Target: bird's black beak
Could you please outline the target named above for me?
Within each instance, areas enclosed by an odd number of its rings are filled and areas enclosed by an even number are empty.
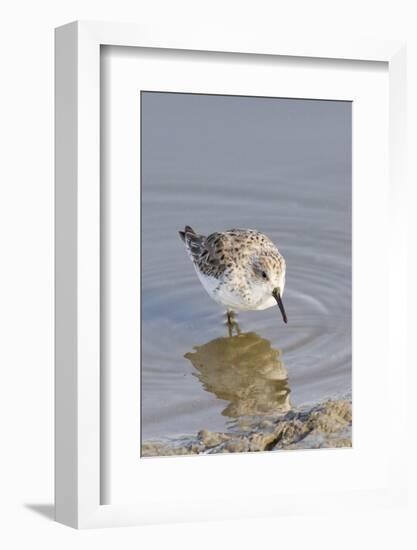
[[[282,315],[284,323],[287,323],[287,318],[283,303],[281,297],[279,288],[275,288],[272,293],[273,296],[277,302],[277,303]]]

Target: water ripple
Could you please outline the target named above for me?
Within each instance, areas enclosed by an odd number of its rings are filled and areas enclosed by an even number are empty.
[[[181,182],[164,180],[147,193],[143,209],[143,222],[152,238],[142,242],[142,290],[143,342],[142,346],[143,422],[145,437],[171,436],[179,432],[191,432],[201,428],[223,429],[226,423],[221,411],[247,411],[254,407],[268,408],[268,401],[258,399],[256,391],[262,391],[273,400],[278,399],[276,391],[253,369],[253,380],[248,386],[246,401],[241,385],[229,390],[223,386],[233,380],[225,368],[217,369],[211,357],[207,364],[211,367],[200,370],[187,358],[196,358],[196,346],[204,350],[218,349],[211,343],[227,336],[222,309],[203,291],[176,232],[186,223],[204,232],[239,227],[254,227],[268,234],[279,246],[287,261],[287,285],[283,297],[289,320],[288,326],[283,325],[278,309],[273,308],[262,312],[251,312],[239,314],[239,322],[244,334],[255,334],[281,355],[283,368],[288,372],[287,386],[294,404],[310,402],[345,391],[350,385],[351,342],[350,231],[345,203],[338,198],[326,182],[327,203],[323,205],[317,192],[311,193],[307,208],[305,198],[295,199],[294,190],[286,193],[284,185],[278,198],[275,185],[266,179],[262,184],[262,194],[252,181],[240,181],[240,210],[235,211],[236,195],[225,191],[224,183],[202,184],[197,193],[181,192]],[[241,381],[250,378],[251,369],[243,371]],[[207,219],[207,210],[216,212],[215,219]],[[239,356],[240,369],[245,359]]]

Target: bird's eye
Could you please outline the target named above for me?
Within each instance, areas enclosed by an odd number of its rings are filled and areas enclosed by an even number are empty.
[[[262,275],[263,279],[267,279],[268,278],[266,272],[264,271],[262,271]]]

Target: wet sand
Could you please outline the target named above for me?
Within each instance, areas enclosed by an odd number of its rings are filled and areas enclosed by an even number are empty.
[[[334,399],[298,410],[291,410],[284,414],[278,414],[254,418],[241,418],[232,430],[220,432],[201,429],[196,436],[186,436],[158,441],[145,441],[142,445],[142,457],[159,456],[209,454],[244,452],[278,451],[280,450],[352,447],[352,403],[350,399]]]

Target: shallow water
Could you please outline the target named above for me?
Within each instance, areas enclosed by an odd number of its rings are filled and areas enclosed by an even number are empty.
[[[142,98],[142,438],[146,440],[195,433],[202,429],[225,430],[241,416],[285,412],[288,408],[346,394],[351,388],[351,163],[350,103],[343,102],[260,99],[145,93]],[[204,234],[235,227],[254,228],[266,233],[278,246],[287,263],[286,289],[283,298],[289,324],[284,324],[278,308],[237,314],[242,336],[228,339],[223,309],[208,296],[198,280],[177,232],[187,224]]]

